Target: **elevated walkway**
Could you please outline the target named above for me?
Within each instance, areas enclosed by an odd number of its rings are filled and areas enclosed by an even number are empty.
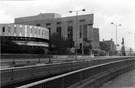
[[[135,69],[132,70],[123,74],[108,82],[102,85],[100,88],[135,88]]]
[[[103,84],[108,81],[121,74],[134,68],[135,60],[135,59],[126,59],[124,60],[113,61],[111,62],[102,64],[89,67],[78,70],[61,75],[46,79],[31,83],[22,86],[16,87],[19,88],[98,88]]]

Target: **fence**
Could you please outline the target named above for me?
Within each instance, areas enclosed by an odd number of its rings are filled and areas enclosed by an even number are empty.
[[[90,67],[89,67],[75,71],[71,72],[61,75],[47,79],[39,81],[33,83],[27,84],[23,86],[17,87],[18,88],[77,88],[78,86],[78,84],[80,88],[86,88],[86,86],[92,88],[96,88],[96,87],[101,85],[101,83],[103,83],[110,79],[111,78],[123,72],[128,69],[133,67],[135,62],[135,60],[133,59],[127,59],[129,60],[125,60],[115,61],[103,64],[98,65]],[[81,84],[84,84],[89,78],[89,84],[81,86],[83,85]],[[103,78],[103,77],[108,77],[104,79]]]

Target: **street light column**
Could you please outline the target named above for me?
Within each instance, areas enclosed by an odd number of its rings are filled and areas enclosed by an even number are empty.
[[[77,41],[78,33],[78,29],[77,31],[78,27],[78,11],[76,11],[76,46],[74,47],[76,47],[75,51],[76,55],[76,60],[77,58],[77,47],[78,39]]]
[[[115,25],[116,31],[116,54],[117,52],[117,44],[118,46],[117,41],[117,27],[122,25],[120,24],[116,24],[112,22],[110,23],[114,25]]]
[[[115,25],[116,29],[116,51],[117,49],[117,25]]]
[[[76,12],[76,33],[75,46],[75,54],[76,54],[75,58],[77,61],[77,42],[78,44],[77,40],[78,34],[78,29],[77,31],[78,27],[78,12],[81,11],[85,11],[85,9],[81,9],[83,10],[70,11],[69,10],[70,13],[75,12]]]
[[[82,55],[84,55],[84,46],[83,48],[84,44],[83,45],[84,41],[83,43],[84,36],[83,38],[84,34],[83,36],[84,32],[83,34],[84,30],[84,25],[82,25]]]

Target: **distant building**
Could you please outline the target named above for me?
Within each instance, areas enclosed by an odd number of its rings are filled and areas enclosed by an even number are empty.
[[[108,44],[104,43],[106,42],[100,41],[100,49],[106,52],[109,52],[109,48]]]
[[[92,42],[93,40],[92,44],[93,46],[94,44],[93,49],[99,49],[100,48],[99,39],[100,41],[99,36],[99,28],[93,28],[92,38],[93,36],[92,40],[93,38]]]
[[[87,45],[87,46],[91,44],[92,44],[93,49],[94,48],[99,48],[99,29],[97,28],[93,28],[93,14],[81,15],[78,16],[78,20],[76,22],[76,16],[65,17],[61,17],[59,14],[52,13],[48,13],[44,14],[40,14],[35,16],[24,17],[16,18],[15,21],[16,24],[26,24],[45,27],[49,29],[50,30],[50,34],[54,33],[55,32],[59,33],[59,34],[67,39],[72,42],[74,43],[69,47],[73,47],[77,46],[77,49],[82,49],[82,44],[83,46]],[[77,38],[77,45],[76,43],[75,45],[76,42],[75,42]],[[77,28],[76,26],[77,23]]]
[[[47,53],[49,45],[48,43],[49,37],[49,30],[47,28],[35,26],[30,25],[14,24],[0,24],[0,37],[4,37],[4,38],[12,41],[19,45],[24,45],[37,48],[42,48],[46,51],[44,52]]]
[[[101,42],[105,44],[103,45],[106,45],[106,49],[109,53],[113,55],[114,53],[115,55],[116,49],[116,45],[115,45],[113,40],[112,39],[110,40],[104,40]]]

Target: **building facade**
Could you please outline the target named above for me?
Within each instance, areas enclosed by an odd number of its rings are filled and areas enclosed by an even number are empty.
[[[93,23],[94,19],[93,21],[94,16],[93,14],[79,15],[76,20],[76,16],[65,17],[61,17],[60,15],[52,13],[51,15],[51,12],[49,17],[48,14],[40,14],[36,16],[26,17],[16,18],[15,21],[16,24],[26,24],[45,27],[49,29],[50,30],[50,34],[55,33],[55,32],[60,34],[60,35],[64,37],[72,42],[73,40],[73,45],[72,43],[70,47],[75,47],[76,45],[77,49],[82,49],[82,46],[87,45],[93,44],[92,45],[92,47],[97,48],[99,48],[99,29],[97,28],[93,28]],[[33,20],[34,19],[36,20]]]
[[[17,44],[20,45],[25,45],[33,47],[44,48],[44,49],[47,53],[49,45],[49,43],[48,45],[49,35],[49,30],[47,28],[35,26],[30,25],[14,24],[0,24],[0,37],[4,37],[6,39],[11,40]]]
[[[103,40],[102,42],[106,44],[106,47],[107,51],[111,54],[109,55],[114,55],[116,52],[116,45],[115,45],[113,40],[112,39],[110,40]]]

